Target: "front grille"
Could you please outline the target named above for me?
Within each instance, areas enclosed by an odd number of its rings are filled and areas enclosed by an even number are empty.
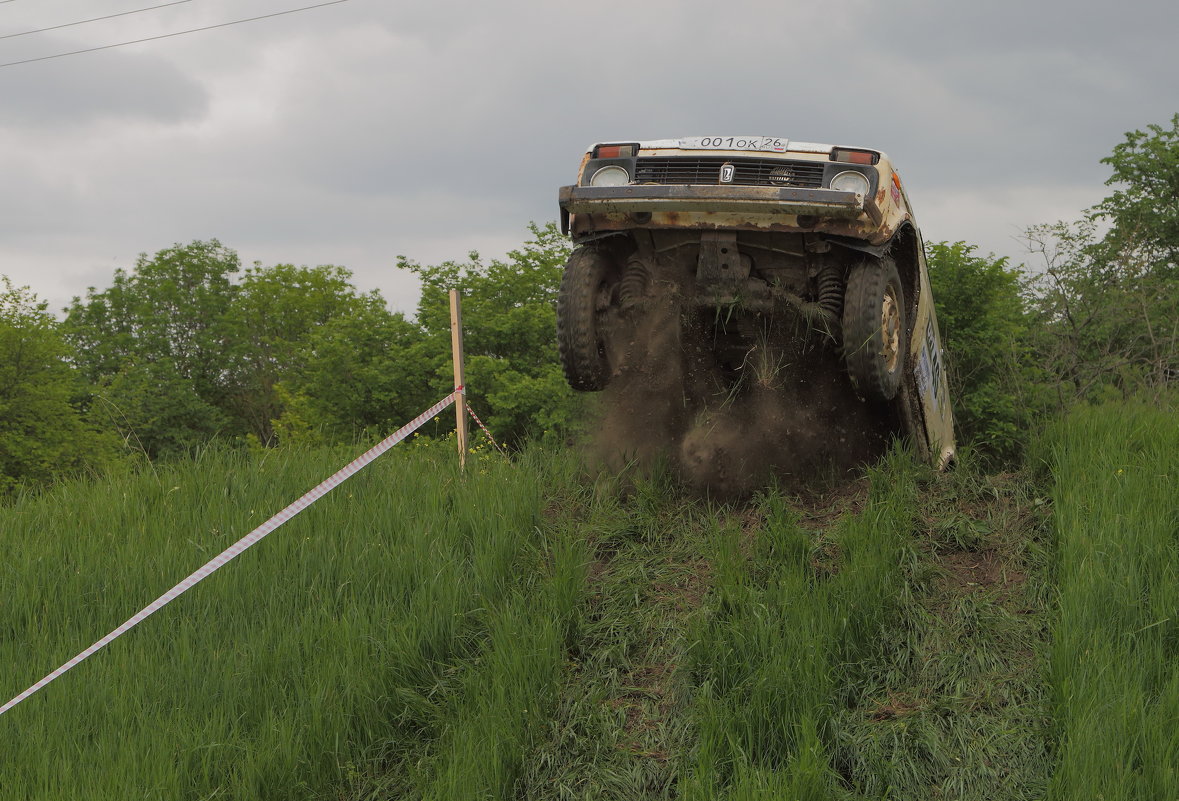
[[[822,188],[824,163],[820,162],[754,158],[695,157],[641,157],[636,160],[635,183],[719,185],[722,165],[731,163],[735,168],[734,179],[726,185]]]

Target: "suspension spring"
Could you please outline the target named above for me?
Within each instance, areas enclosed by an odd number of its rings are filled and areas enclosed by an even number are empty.
[[[637,259],[632,259],[627,264],[619,284],[619,300],[623,308],[632,306],[640,301],[646,293],[650,282],[650,273],[645,263]]]
[[[817,277],[818,285],[818,304],[825,315],[838,322],[841,318],[842,312],[844,291],[842,271],[837,265],[827,264],[819,273]]]

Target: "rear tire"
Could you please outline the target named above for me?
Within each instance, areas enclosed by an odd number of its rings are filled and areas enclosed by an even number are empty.
[[[881,402],[893,400],[900,387],[908,348],[904,293],[896,266],[892,259],[887,257],[880,259],[866,259],[852,268],[847,281],[842,319],[844,354],[849,375],[858,392],[868,400]]]
[[[581,391],[599,391],[608,384],[611,374],[607,345],[603,335],[604,317],[612,302],[617,271],[613,262],[604,252],[592,247],[579,247],[570,257],[566,265],[559,292],[557,308],[558,350],[567,381],[573,389]]]

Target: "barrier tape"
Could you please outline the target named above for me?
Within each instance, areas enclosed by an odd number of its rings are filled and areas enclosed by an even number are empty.
[[[505,449],[501,447],[494,437],[475,412],[469,403],[464,402],[465,408],[480,428],[486,435],[497,450],[507,458],[508,455]]]
[[[184,593],[292,518],[408,436],[427,421],[444,410],[457,400],[464,390],[462,386],[325,480],[220,553],[104,637],[0,707],[0,716],[32,695],[113,641]]]

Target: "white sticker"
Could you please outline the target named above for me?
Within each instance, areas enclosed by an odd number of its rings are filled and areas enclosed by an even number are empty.
[[[932,401],[935,410],[941,415],[943,370],[942,359],[940,350],[935,332],[932,316],[927,321],[919,368],[919,389],[923,395],[928,394]]]

